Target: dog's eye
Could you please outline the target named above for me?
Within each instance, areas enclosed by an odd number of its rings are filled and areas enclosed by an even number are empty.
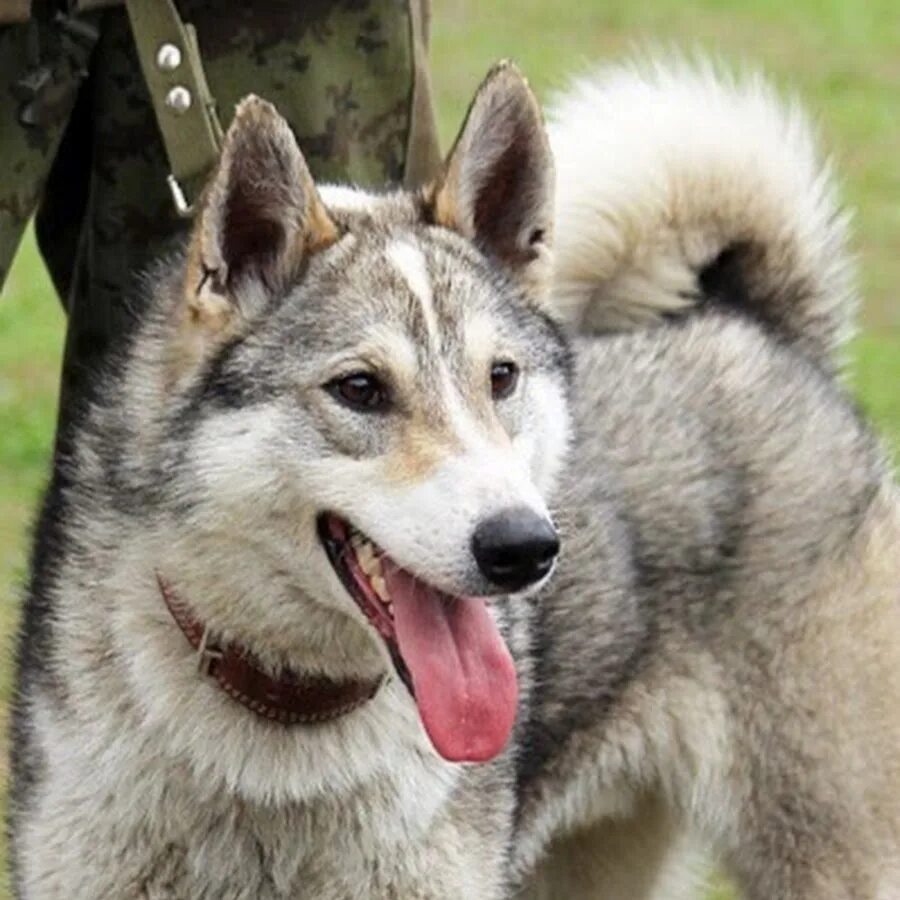
[[[326,387],[333,396],[345,405],[355,410],[363,412],[374,412],[383,411],[389,404],[389,398],[387,389],[384,385],[375,375],[364,372],[357,372],[337,378],[328,383]]]
[[[514,391],[518,382],[519,370],[514,363],[507,361],[493,363],[491,371],[491,386],[493,398],[497,400],[509,397]]]

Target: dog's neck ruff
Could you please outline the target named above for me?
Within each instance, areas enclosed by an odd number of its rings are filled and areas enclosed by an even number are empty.
[[[230,697],[261,717],[286,726],[323,723],[339,718],[357,709],[374,697],[382,682],[381,678],[365,680],[334,680],[323,676],[299,675],[286,670],[277,678],[267,675],[249,651],[233,643],[219,647],[210,642],[208,627],[196,619],[189,607],[179,598],[170,584],[157,574],[157,579],[163,599],[172,617],[189,643],[197,653],[199,670],[212,678]]]

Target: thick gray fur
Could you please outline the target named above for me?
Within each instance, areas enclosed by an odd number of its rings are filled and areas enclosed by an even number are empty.
[[[900,502],[882,450],[834,372],[853,294],[841,220],[803,121],[766,91],[680,68],[604,73],[558,110],[551,133],[560,185],[555,226],[549,209],[552,168],[536,105],[520,75],[507,64],[489,75],[443,176],[421,194],[367,195],[344,187],[316,190],[284,124],[261,100],[242,104],[190,246],[146,275],[150,304],[141,332],[110,366],[107,389],[58,461],[39,525],[18,658],[10,819],[16,895],[21,900],[244,900],[418,898],[425,900],[664,900],[697,895],[700,856],[717,857],[751,900],[897,900],[900,882]],[[418,575],[455,594],[487,593],[466,551],[472,521],[514,501],[549,510],[562,535],[563,557],[539,591],[492,601],[519,672],[521,708],[511,744],[495,762],[467,767],[442,762],[426,740],[409,693],[395,678],[365,707],[336,723],[287,729],[258,719],[208,682],[162,603],[154,578],[162,571],[222,638],[249,646],[267,665],[366,678],[391,670],[382,644],[335,578],[314,533],[321,508],[338,510]],[[341,409],[322,388],[341,356],[359,357],[389,372],[403,410],[380,420]],[[492,406],[483,369],[498,352],[518,360],[525,374],[515,397]],[[704,110],[729,112],[728,141],[698,140],[725,124],[672,113],[689,93]],[[647,145],[646,151],[609,159],[590,140],[606,127],[618,149]],[[753,130],[789,117],[793,131],[777,144]],[[749,168],[736,132],[760,149]],[[595,206],[570,208],[576,183]],[[654,110],[674,120],[655,134]]]

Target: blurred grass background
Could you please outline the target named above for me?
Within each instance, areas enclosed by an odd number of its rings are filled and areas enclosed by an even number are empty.
[[[731,61],[762,66],[783,88],[796,92],[820,120],[825,144],[834,155],[850,205],[857,210],[857,238],[864,298],[860,336],[853,344],[849,378],[861,402],[896,451],[900,448],[900,306],[893,287],[900,282],[900,14],[896,0],[754,0],[745,3],[732,0],[518,0],[434,0],[433,47],[434,84],[444,146],[452,139],[473,90],[491,63],[501,56],[517,59],[542,97],[564,85],[566,76],[599,61],[614,59],[648,43],[661,48],[703,49]],[[11,635],[16,621],[19,589],[24,575],[28,528],[46,475],[54,422],[64,319],[29,233],[0,299],[0,636]],[[0,666],[0,733],[6,734],[6,707],[10,686],[8,648]],[[734,896],[724,883],[712,886],[710,899],[723,900]],[[9,896],[4,874],[0,873],[0,900]],[[0,786],[5,780],[5,752],[0,753]]]

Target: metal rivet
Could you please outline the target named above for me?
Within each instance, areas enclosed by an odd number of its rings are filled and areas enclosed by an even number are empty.
[[[192,106],[192,96],[189,90],[185,87],[180,85],[172,88],[168,93],[165,101],[167,106],[177,114],[183,114]]]
[[[182,55],[180,49],[175,45],[171,43],[163,43],[158,50],[156,58],[156,62],[159,69],[164,72],[171,72],[178,68],[182,61]]]

